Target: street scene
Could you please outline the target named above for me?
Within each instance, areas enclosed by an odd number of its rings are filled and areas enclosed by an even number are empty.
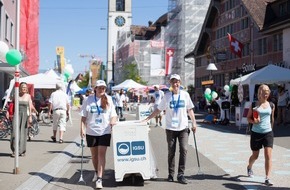
[[[255,173],[254,178],[248,178],[246,169],[248,158],[251,153],[249,146],[249,135],[245,135],[245,128],[239,130],[235,125],[221,126],[223,125],[210,125],[203,123],[204,113],[197,112],[196,115],[198,123],[198,128],[196,134],[196,138],[199,161],[199,166],[197,159],[196,150],[192,133],[189,140],[189,145],[185,176],[189,182],[187,185],[167,182],[167,153],[165,133],[163,127],[155,127],[154,118],[150,126],[149,136],[156,157],[158,170],[156,179],[147,180],[142,183],[137,178],[134,185],[129,177],[121,182],[116,182],[114,176],[114,170],[113,147],[111,146],[108,151],[104,180],[104,189],[283,189],[289,189],[290,185],[289,180],[289,136],[290,132],[289,127],[279,127],[275,128],[275,144],[273,152],[273,169],[272,180],[276,185],[272,187],[268,187],[264,185],[264,176],[263,155],[258,159],[254,169]],[[20,175],[13,175],[14,159],[10,157],[11,153],[9,146],[9,138],[1,139],[1,165],[1,182],[0,186],[2,190],[15,189],[42,189],[46,190],[53,189],[94,189],[94,184],[92,180],[94,173],[89,150],[86,146],[84,149],[83,166],[83,176],[84,182],[79,182],[81,165],[81,152],[79,131],[80,129],[80,117],[78,111],[74,110],[72,124],[68,123],[65,141],[63,144],[53,143],[50,138],[52,131],[51,125],[45,125],[40,122],[40,133],[28,143],[27,156],[20,158]],[[127,120],[135,120],[136,114],[128,112],[124,114]]]
[[[0,0],[0,190],[12,190],[129,189],[181,189],[243,189],[247,190],[290,189],[290,7],[290,0],[145,0],[85,0]]]

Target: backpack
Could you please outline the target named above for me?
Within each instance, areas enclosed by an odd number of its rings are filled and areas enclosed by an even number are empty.
[[[272,110],[273,110],[275,106],[274,103],[270,102],[269,102],[271,109],[271,111],[270,120],[272,126]],[[249,123],[247,128],[247,132],[251,133],[253,124],[251,123]],[[255,107],[256,103],[257,102],[252,102],[251,105],[252,112],[253,111],[253,107]]]

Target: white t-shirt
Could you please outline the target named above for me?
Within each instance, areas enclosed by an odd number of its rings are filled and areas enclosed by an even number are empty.
[[[60,109],[67,110],[67,104],[69,104],[69,98],[67,94],[63,91],[61,90],[57,90],[51,94],[49,101],[52,105],[52,110],[56,109]]]
[[[166,129],[172,130],[175,131],[180,131],[186,128],[187,128],[188,124],[187,110],[190,109],[194,108],[194,104],[192,102],[188,92],[181,90],[180,89],[179,94],[173,94],[172,92],[168,92],[166,93],[158,106],[158,109],[162,111],[165,110],[166,112]]]
[[[111,96],[106,95],[108,99],[108,103],[109,103],[107,110],[103,110],[101,107],[101,99],[97,99],[94,94],[93,96],[88,97],[83,104],[82,108],[81,109],[81,113],[80,113],[82,117],[86,117],[86,123],[87,127],[86,130],[86,134],[94,136],[101,136],[107,134],[111,134],[111,130],[110,121],[111,118],[117,116],[114,104],[113,103]]]
[[[155,101],[155,105],[159,105],[161,101],[164,96],[164,92],[160,90],[154,92]]]
[[[126,98],[124,94],[120,95],[118,92],[116,95],[116,105],[119,107],[123,107],[123,101],[126,101]]]

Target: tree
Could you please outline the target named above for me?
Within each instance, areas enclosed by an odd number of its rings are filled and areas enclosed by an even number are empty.
[[[147,85],[147,82],[143,81],[139,74],[137,66],[137,64],[133,62],[134,63],[129,64],[125,64],[123,68],[124,75],[122,76],[124,77],[123,80],[130,79],[131,79],[141,84],[146,85]]]

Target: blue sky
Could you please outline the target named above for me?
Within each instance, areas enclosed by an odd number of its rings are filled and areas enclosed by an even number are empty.
[[[56,59],[56,52],[55,50],[57,46],[64,46],[65,50],[65,57],[69,60],[75,71],[74,75],[75,75],[88,69],[88,64],[89,58],[80,58],[79,54],[95,55],[106,61],[107,34],[107,30],[100,30],[107,27],[107,16],[108,0],[40,0],[39,38],[40,70],[46,70],[54,67],[54,63]],[[132,0],[132,23],[135,25],[147,25],[149,20],[155,21],[168,10],[168,0]]]

